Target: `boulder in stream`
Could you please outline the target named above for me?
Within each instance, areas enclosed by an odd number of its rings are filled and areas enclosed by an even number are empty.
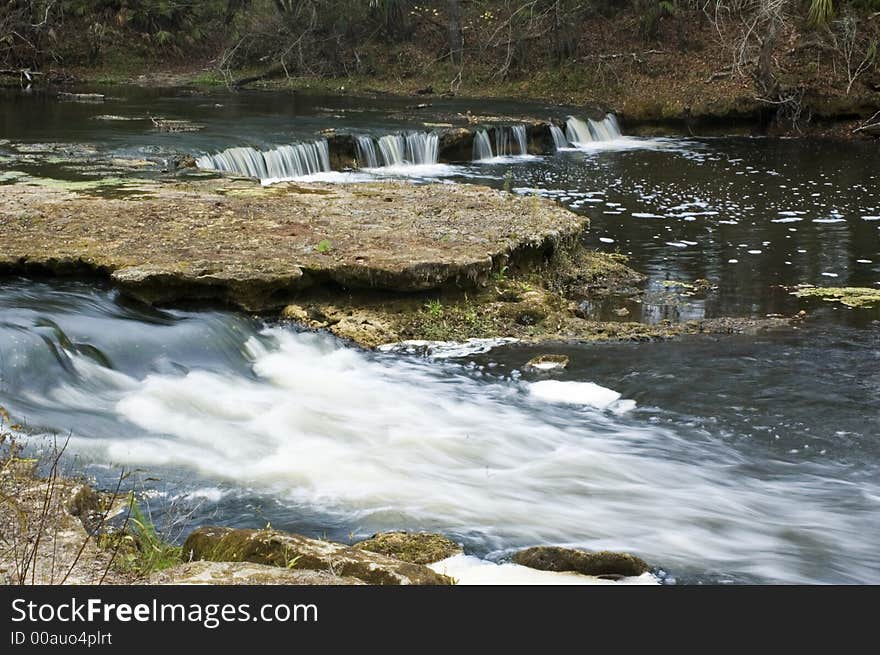
[[[650,571],[649,565],[638,557],[625,553],[607,551],[593,552],[550,546],[540,546],[526,549],[513,555],[512,561],[517,564],[539,570],[561,572],[568,571],[593,576],[637,576]]]
[[[565,355],[553,354],[545,354],[534,357],[526,363],[526,368],[544,372],[551,371],[561,370],[567,367],[569,363],[569,357]]]
[[[268,529],[260,530],[237,529],[222,527],[201,527],[192,532],[184,543],[183,550],[184,559],[205,560],[223,562],[248,562],[301,570],[329,571],[339,576],[355,578],[373,585],[449,585],[453,580],[426,567],[342,544],[313,539],[300,535]]]
[[[443,535],[427,533],[410,533],[397,531],[374,534],[371,538],[353,545],[357,548],[389,556],[401,561],[424,565],[431,564],[463,553],[461,546]]]

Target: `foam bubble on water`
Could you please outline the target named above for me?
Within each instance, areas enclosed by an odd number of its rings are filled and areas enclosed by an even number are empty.
[[[428,565],[435,572],[452,577],[456,580],[458,585],[600,585],[631,584],[654,585],[659,584],[656,578],[649,573],[634,577],[629,577],[616,581],[583,575],[573,572],[561,572],[543,571],[519,565],[511,562],[497,563],[462,554]]]
[[[230,491],[215,487],[203,487],[187,492],[183,497],[190,499],[194,499],[203,500],[207,502],[215,503],[220,501],[225,497],[230,494]]]
[[[857,259],[856,262],[862,264],[870,264],[874,262],[872,260],[864,259]]]
[[[827,272],[822,272],[821,274],[822,276],[835,278],[839,276],[838,275],[837,273]]]
[[[752,249],[747,251],[748,254],[754,254],[752,255],[762,254],[763,251],[759,249]]]
[[[644,218],[661,219],[665,217],[657,214],[642,212],[637,212],[631,214],[632,217],[637,218]]]
[[[462,172],[462,168],[446,164],[402,164],[400,165],[393,165],[374,168],[366,168],[361,170],[375,176],[394,177],[425,178],[443,177],[456,175]]]
[[[611,389],[606,388],[591,382],[583,382],[546,380],[529,384],[528,391],[533,397],[547,402],[589,406],[599,409],[606,409],[621,399],[621,394]]]
[[[601,242],[610,244],[615,242],[615,240],[607,237],[600,237],[599,240]]]
[[[776,223],[782,223],[799,222],[803,220],[802,218],[791,216],[776,219],[772,219],[771,222]]]
[[[517,342],[518,339],[510,337],[499,338],[469,339],[463,342],[447,341],[409,340],[381,345],[376,349],[383,352],[400,352],[425,355],[435,359],[444,359],[465,357],[488,352],[497,347]]]
[[[729,259],[728,262],[729,263],[733,264],[738,263],[739,260],[737,259]]]

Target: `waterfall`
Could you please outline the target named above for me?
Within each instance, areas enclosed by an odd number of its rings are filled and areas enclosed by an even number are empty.
[[[329,148],[326,139],[313,142],[281,146],[275,149],[263,151],[248,147],[240,147],[230,148],[219,153],[205,155],[196,159],[197,166],[202,169],[239,173],[268,182],[287,180],[323,172],[330,171]]]
[[[516,154],[523,155],[528,154],[527,135],[526,127],[523,125],[512,126],[511,130],[514,140],[516,142],[519,152]]]
[[[491,159],[493,155],[492,147],[486,130],[479,129],[474,133],[473,150],[473,159],[476,161]]]
[[[428,165],[437,164],[439,157],[439,138],[437,134],[429,133],[412,132],[405,134],[394,134],[384,135],[376,140],[368,136],[357,137],[357,145],[360,164],[362,168],[369,168],[418,165]]]
[[[603,141],[613,140],[621,137],[620,128],[615,116],[612,114],[607,114],[604,120],[600,121],[596,121],[590,120],[590,125],[591,131],[597,136],[596,140]]]
[[[500,127],[496,127],[494,131],[495,141],[495,154],[500,157],[511,155],[510,148],[510,134],[507,128]]]
[[[502,157],[528,155],[527,136],[527,131],[524,124],[510,127],[499,127],[493,128],[495,145],[493,149],[487,130],[479,129],[474,133],[473,160],[478,161],[491,159],[495,156]]]
[[[610,141],[621,137],[621,133],[615,116],[608,113],[602,121],[595,121],[590,119],[587,123],[570,115],[566,122],[566,139],[573,144],[584,144],[601,141]]]
[[[550,126],[550,130],[556,150],[564,149],[569,147],[569,143],[563,131],[557,126],[551,123]]]
[[[358,162],[361,168],[375,168],[379,166],[374,142],[372,137],[368,136],[358,136],[357,140]]]

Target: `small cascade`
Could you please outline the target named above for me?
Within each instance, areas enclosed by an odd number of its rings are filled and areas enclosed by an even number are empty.
[[[518,149],[517,155],[528,155],[528,144],[526,127],[523,125],[516,125],[511,128],[511,132]]]
[[[564,149],[569,147],[569,143],[563,131],[557,125],[550,123],[550,130],[556,150]]]
[[[497,127],[492,130],[494,134],[494,151],[488,132],[483,129],[478,129],[474,134],[473,157],[474,161],[488,160],[494,157],[521,156],[528,154],[527,131],[524,124],[510,127]]]
[[[622,137],[621,132],[616,117],[612,114],[607,114],[604,120],[600,121],[589,120],[591,130],[598,141],[609,141]]]
[[[601,121],[595,121],[591,119],[585,122],[570,115],[566,122],[566,139],[573,144],[584,144],[618,139],[622,136],[615,115],[609,114]]]
[[[493,155],[492,147],[486,130],[479,129],[474,133],[473,150],[473,159],[476,161],[491,159]]]
[[[369,168],[418,165],[432,165],[437,163],[439,158],[439,138],[437,134],[412,132],[405,134],[393,134],[385,135],[375,140],[371,137],[367,136],[358,137],[357,142],[359,160],[362,168]]]
[[[320,140],[315,142],[286,145],[267,151],[262,151],[249,147],[239,147],[231,148],[215,154],[207,154],[196,159],[197,166],[202,169],[238,173],[257,178],[264,182],[293,179],[317,173],[330,171],[329,148],[327,140]]]
[[[356,138],[357,143],[358,161],[361,168],[375,168],[379,166],[378,159],[373,138],[369,136],[360,136]]]
[[[510,151],[510,131],[506,128],[498,127],[494,129],[495,143],[495,152],[497,156],[502,157],[512,154]]]

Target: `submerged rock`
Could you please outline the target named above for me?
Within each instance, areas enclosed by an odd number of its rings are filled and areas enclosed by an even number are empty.
[[[81,93],[59,92],[57,96],[59,100],[70,102],[93,103],[103,103],[105,100],[105,95],[96,93]]]
[[[880,306],[880,289],[857,287],[810,287],[797,290],[792,294],[800,298],[818,298],[831,302],[839,302],[847,307],[856,308],[869,308]]]
[[[552,354],[538,355],[527,362],[526,367],[532,369],[540,371],[545,371],[560,370],[566,368],[569,363],[569,357],[564,355]]]
[[[593,576],[637,576],[649,571],[650,567],[641,559],[630,554],[606,551],[592,553],[580,550],[549,546],[541,546],[527,549],[517,553],[511,558],[514,563],[539,570],[560,572],[571,571]]]
[[[388,532],[375,534],[369,539],[355,544],[354,547],[372,552],[383,554],[401,561],[424,565],[431,564],[463,553],[461,546],[444,536],[439,534],[423,533]]]
[[[183,546],[183,558],[227,562],[247,562],[303,570],[331,571],[340,576],[356,578],[369,584],[380,585],[445,585],[453,583],[448,577],[438,574],[424,566],[402,561],[380,554],[341,544],[308,538],[304,536],[267,529],[263,530],[236,529],[221,527],[200,527],[190,534]]]

